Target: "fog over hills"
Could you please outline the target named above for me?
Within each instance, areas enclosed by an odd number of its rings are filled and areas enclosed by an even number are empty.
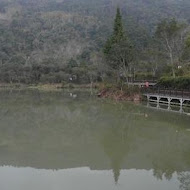
[[[123,22],[126,31],[139,51],[147,46],[150,37],[155,30],[156,24],[161,20],[165,18],[177,18],[178,20],[188,22],[190,19],[189,9],[190,10],[190,0],[97,0],[8,0],[0,0],[0,80],[6,82],[23,82],[28,83],[38,81],[54,81],[58,82],[63,79],[68,77],[71,71],[68,72],[68,65],[72,67],[78,65],[92,63],[99,63],[99,53],[106,41],[107,37],[111,34],[116,8],[120,6],[123,16]],[[77,68],[71,72],[76,73]],[[86,80],[84,75],[81,80]],[[54,71],[58,71],[55,76]],[[83,69],[80,74],[82,77]]]

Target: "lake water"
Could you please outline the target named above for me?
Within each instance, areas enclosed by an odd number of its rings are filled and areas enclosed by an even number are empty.
[[[90,95],[88,92],[78,92],[74,93],[58,91],[59,92],[40,92],[36,90],[27,90],[16,91],[4,90],[0,92],[0,190],[190,190],[190,116],[183,114],[175,113],[149,108],[143,105],[135,105],[131,103],[114,102],[110,100],[102,100]]]

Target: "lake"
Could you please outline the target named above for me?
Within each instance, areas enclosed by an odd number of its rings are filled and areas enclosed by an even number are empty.
[[[183,114],[149,108],[145,105],[99,99],[89,93],[81,91],[76,92],[62,91],[46,92],[34,90],[0,90],[0,189],[3,190],[190,190],[190,116]]]

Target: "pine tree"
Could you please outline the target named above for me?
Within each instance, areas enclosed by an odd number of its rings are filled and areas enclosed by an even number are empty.
[[[120,8],[117,8],[117,11],[114,23],[114,30],[112,35],[107,41],[104,48],[104,52],[105,54],[109,54],[110,51],[113,46],[118,43],[122,41],[125,37],[123,26],[121,12],[120,13]]]
[[[130,68],[132,67],[132,63],[134,59],[134,48],[129,38],[125,34],[122,22],[122,18],[119,7],[117,10],[116,16],[114,22],[113,33],[109,39],[107,41],[104,47],[104,51],[105,57],[110,68],[115,74],[114,74],[117,79],[116,79],[118,83],[120,80],[120,75],[125,76],[127,79],[129,72],[129,66]]]
[[[114,30],[113,39],[114,43],[120,42],[124,37],[125,36],[124,33],[122,21],[122,17],[120,11],[120,10],[121,9],[117,8],[116,18],[115,19],[114,26]]]

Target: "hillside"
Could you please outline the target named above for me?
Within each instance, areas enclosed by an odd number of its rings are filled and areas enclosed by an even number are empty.
[[[101,61],[100,53],[107,38],[111,33],[116,9],[117,6],[121,7],[125,28],[130,37],[138,50],[144,49],[149,42],[150,37],[154,31],[157,23],[164,18],[171,18],[175,17],[179,20],[184,20],[188,22],[190,19],[189,8],[190,10],[190,0],[137,0],[95,0],[91,1],[87,0],[0,0],[0,81],[5,82],[22,82],[26,83],[43,82],[60,82],[68,79],[70,75],[77,75],[80,82],[88,81],[89,76],[85,65],[91,65],[92,69],[89,75],[94,74],[93,66],[99,64]],[[99,66],[99,72],[101,72],[101,67]]]

